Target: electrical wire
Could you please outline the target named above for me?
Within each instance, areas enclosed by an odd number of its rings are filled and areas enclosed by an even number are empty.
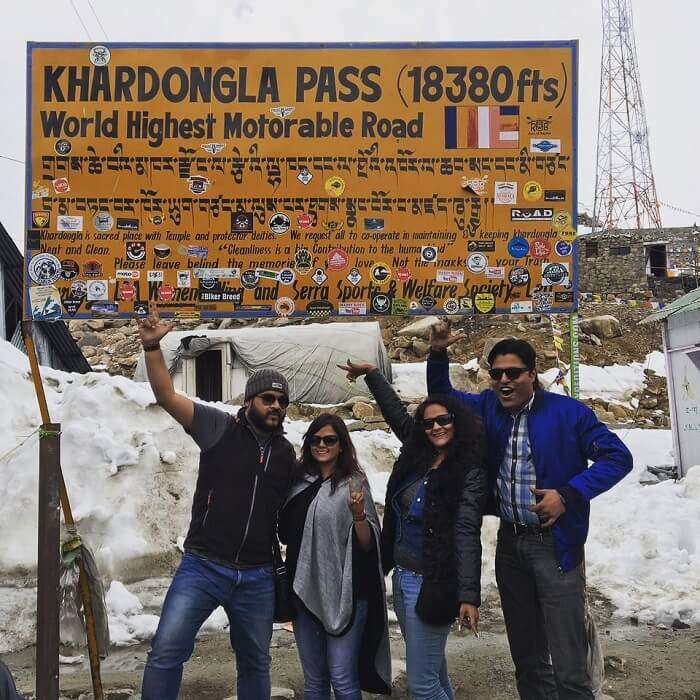
[[[88,38],[91,42],[93,41],[89,31],[78,10],[73,0],[69,0],[69,1],[85,32]]]
[[[109,37],[101,22],[99,17],[96,12],[94,8],[91,0],[87,0],[89,6],[97,22],[107,41],[110,41]]]
[[[0,154],[0,159],[4,159],[7,160],[21,164],[25,164],[25,161],[20,160],[15,158],[3,155]]]

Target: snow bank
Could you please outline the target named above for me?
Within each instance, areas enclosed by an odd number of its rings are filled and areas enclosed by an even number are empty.
[[[692,468],[680,482],[667,481],[651,486],[641,486],[638,475],[649,465],[673,464],[671,431],[633,429],[618,432],[635,456],[635,471],[612,490],[593,501],[587,557],[588,576],[592,584],[609,598],[622,616],[637,615],[640,620],[670,623],[676,617],[693,624],[700,624],[700,493],[700,465]]]
[[[69,492],[81,534],[92,547],[105,580],[111,582],[107,598],[113,643],[121,645],[150,638],[157,626],[158,616],[146,613],[160,608],[164,582],[152,589],[148,585],[118,583],[127,576],[133,581],[135,571],[146,577],[155,575],[148,558],[175,551],[187,531],[199,453],[193,442],[169,416],[154,404],[149,386],[101,374],[76,375],[42,369],[52,419],[62,424],[62,461]],[[669,431],[630,430],[619,433],[635,455],[635,472],[609,493],[594,500],[587,556],[589,582],[612,600],[620,615],[636,614],[643,620],[668,621],[676,617],[700,624],[700,466],[692,470],[683,482],[641,487],[637,476],[648,465],[669,464],[671,440]],[[7,343],[0,342],[0,380],[6,397],[11,397],[0,414],[0,529],[12,533],[0,549],[0,572],[7,587],[0,590],[0,653],[27,645],[34,639],[34,590],[23,587],[23,572],[36,566],[37,463],[39,414],[25,356]],[[376,501],[383,502],[388,475],[399,450],[399,440],[383,431],[352,433],[360,461],[367,473]],[[583,394],[602,395],[602,391],[617,400],[642,383],[645,364],[663,373],[663,354],[654,352],[646,362],[628,367],[582,368]],[[394,366],[397,387],[406,395],[425,396],[425,363]],[[497,523],[492,517],[484,520],[484,585],[494,582],[493,561]],[[285,421],[287,436],[298,449],[309,422],[304,421]],[[227,623],[220,609],[206,623],[203,631],[224,629]],[[220,405],[233,413],[235,407]],[[144,560],[141,570],[134,564]]]
[[[651,369],[661,376],[666,376],[665,360],[664,353],[657,351],[650,352],[643,363],[632,363],[628,365],[612,365],[601,367],[581,364],[579,369],[580,389],[580,395],[582,399],[590,399],[597,398],[622,404],[630,407],[634,407],[632,394],[643,389],[645,381],[644,369]],[[555,367],[540,374],[546,387],[556,379],[558,371]],[[557,384],[548,388],[556,393],[564,393],[563,388]],[[570,372],[566,373],[567,383],[570,379]]]

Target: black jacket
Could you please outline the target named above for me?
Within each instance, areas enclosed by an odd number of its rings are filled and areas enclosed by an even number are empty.
[[[460,601],[480,606],[481,548],[480,530],[487,494],[486,474],[481,464],[456,463],[453,459],[444,461],[439,469],[428,470],[426,464],[427,480],[424,519],[424,561],[423,584],[417,606],[418,615],[426,619],[420,610],[433,610],[434,616],[445,619],[435,624],[443,624],[453,619]],[[366,375],[366,382],[391,428],[403,443],[408,439],[414,427],[414,421],[384,377],[376,370]],[[414,468],[411,459],[403,456],[395,464],[387,486],[382,536],[382,561],[386,574],[394,567],[393,549],[396,532],[396,515],[391,505],[397,490]]]
[[[272,562],[272,546],[278,511],[283,503],[290,484],[295,461],[295,454],[291,443],[284,438],[281,427],[274,433],[266,447],[262,448],[247,420],[243,408],[231,421],[222,437],[213,447],[201,454],[199,472],[193,501],[191,523],[184,545],[185,550],[226,564],[249,566],[268,564]]]

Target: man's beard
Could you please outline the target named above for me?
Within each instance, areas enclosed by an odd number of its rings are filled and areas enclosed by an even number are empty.
[[[277,429],[282,422],[284,414],[280,412],[278,415],[278,422],[273,426],[267,423],[267,417],[275,414],[267,414],[269,413],[262,414],[251,404],[246,411],[246,415],[255,428],[259,431],[269,433]]]

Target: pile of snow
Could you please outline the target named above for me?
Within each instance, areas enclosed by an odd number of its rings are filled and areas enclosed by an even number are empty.
[[[691,468],[684,479],[677,482],[669,480],[650,486],[641,486],[638,478],[647,466],[673,464],[671,431],[633,429],[618,433],[635,457],[634,472],[612,490],[593,500],[589,541],[586,549],[588,577],[592,584],[612,601],[621,616],[636,615],[642,621],[671,623],[675,617],[691,624],[700,624],[700,490],[700,465]]]
[[[52,420],[62,423],[62,462],[72,504],[82,534],[95,553],[102,575],[110,584],[107,599],[113,643],[123,645],[150,638],[157,625],[158,616],[146,613],[159,609],[167,580],[157,580],[153,589],[145,581],[124,585],[118,582],[139,572],[146,578],[167,573],[134,564],[176,550],[187,530],[198,461],[198,449],[178,424],[155,404],[149,386],[102,374],[75,375],[42,368]],[[675,617],[700,624],[700,532],[695,524],[700,521],[700,467],[693,469],[683,482],[641,487],[637,477],[647,466],[672,463],[670,432],[634,430],[619,433],[635,455],[635,473],[593,503],[587,558],[589,582],[612,601],[621,615],[637,614],[642,620],[669,621]],[[0,549],[0,573],[5,581],[17,581],[0,590],[0,653],[31,643],[34,635],[34,590],[22,587],[26,570],[36,567],[36,531],[39,412],[25,356],[7,343],[0,342],[0,381],[9,400],[0,414],[0,488],[0,530],[12,533]],[[388,476],[401,445],[394,435],[381,431],[363,431],[352,434],[360,461],[367,472],[376,502],[383,502]],[[597,371],[601,368],[582,367],[583,391],[600,396],[605,391],[620,401],[631,388],[641,386],[645,365],[663,373],[663,356],[657,352],[642,365]],[[425,363],[393,366],[398,387],[407,395],[425,396]],[[494,582],[493,559],[497,522],[491,517],[484,522],[484,586]],[[286,433],[297,449],[309,424],[304,421],[285,421]],[[227,623],[222,609],[209,618],[203,631],[222,630]],[[220,405],[232,413],[236,407]]]
[[[579,368],[580,398],[585,399],[599,398],[609,402],[611,401],[629,407],[636,407],[637,399],[633,398],[633,393],[642,391],[645,383],[645,370],[652,370],[661,376],[666,376],[665,358],[663,353],[658,351],[650,352],[643,363],[634,362],[627,365],[611,365],[602,367],[582,364]],[[563,387],[559,385],[548,386],[558,377],[558,371],[555,367],[544,372],[540,376],[545,387],[549,387],[550,391],[557,393],[564,393]],[[566,382],[570,383],[570,372],[566,372]]]

